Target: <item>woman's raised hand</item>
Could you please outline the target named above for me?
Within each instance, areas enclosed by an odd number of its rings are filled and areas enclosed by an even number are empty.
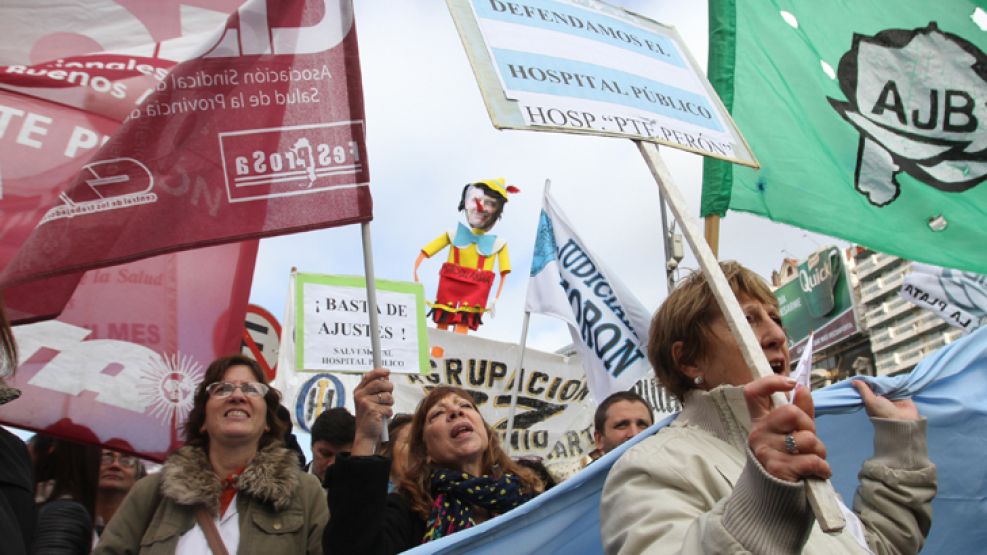
[[[865,381],[857,379],[852,382],[859,394],[869,416],[873,417],[902,420],[918,420],[920,415],[915,404],[911,399],[891,400],[881,396],[875,395],[869,385]]]
[[[355,456],[362,456],[373,455],[382,432],[386,418],[390,418],[394,401],[393,394],[393,383],[388,379],[390,371],[381,367],[365,374],[353,392],[356,409],[356,431],[351,454]]]
[[[772,407],[771,393],[793,391],[796,387],[795,382],[787,377],[776,375],[760,378],[749,383],[743,389],[752,420],[752,428],[748,440],[751,451],[766,471],[776,478],[794,483],[806,477],[829,478],[832,472],[826,460],[826,447],[815,434],[814,409],[811,395],[803,389],[795,398],[794,403]]]

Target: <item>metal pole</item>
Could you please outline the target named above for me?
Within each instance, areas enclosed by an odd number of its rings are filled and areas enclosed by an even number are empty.
[[[375,278],[372,256],[372,247],[369,222],[362,222],[361,226],[367,296],[367,304],[369,320],[373,367],[379,369],[382,365],[381,350],[379,334],[379,326]],[[389,441],[387,426],[388,422],[385,418],[381,434],[381,442]]]

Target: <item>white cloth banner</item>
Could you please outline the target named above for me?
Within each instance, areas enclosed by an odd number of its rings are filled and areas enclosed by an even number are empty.
[[[577,357],[567,357],[526,348],[525,367],[511,442],[513,456],[539,456],[555,476],[567,476],[580,468],[582,457],[593,449],[593,415],[596,407],[589,393],[584,371]],[[395,413],[412,413],[429,388],[441,385],[454,385],[467,390],[473,395],[485,420],[503,435],[506,431],[511,389],[516,382],[515,364],[518,358],[518,345],[432,329],[428,329],[428,338],[433,352],[430,375],[391,374],[395,387]],[[343,406],[354,412],[352,393],[362,377],[358,374],[298,371],[295,365],[293,336],[296,319],[292,317],[292,303],[288,303],[285,316],[276,383],[296,425],[308,433],[314,419],[326,409]]]
[[[525,310],[551,315],[567,322],[575,345],[583,361],[593,397],[599,402],[615,391],[626,390],[652,372],[646,356],[645,348],[651,315],[631,293],[587,249],[557,206],[550,194],[546,191],[536,239]]]
[[[936,313],[951,325],[969,332],[987,323],[987,275],[955,270],[913,262],[910,273],[906,276],[899,292],[901,297],[921,307]]]

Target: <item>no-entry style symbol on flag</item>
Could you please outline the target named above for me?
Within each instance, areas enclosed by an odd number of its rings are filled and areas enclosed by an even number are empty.
[[[242,353],[256,360],[262,367],[269,381],[273,381],[276,374],[281,327],[277,319],[268,311],[256,305],[250,304],[246,308],[245,326],[242,333]]]

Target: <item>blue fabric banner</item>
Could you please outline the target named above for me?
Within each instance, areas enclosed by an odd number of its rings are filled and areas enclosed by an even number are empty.
[[[911,397],[928,420],[929,455],[938,468],[939,490],[933,504],[932,528],[923,553],[978,553],[987,542],[987,465],[987,438],[982,431],[987,429],[987,328],[983,328],[927,356],[909,375],[866,379],[877,392],[893,398]],[[413,554],[479,554],[486,555],[559,554],[574,555],[602,553],[598,513],[601,490],[610,467],[624,451],[674,420],[674,415],[663,420],[594,463],[565,482],[527,504],[476,527],[408,551]],[[857,473],[864,459],[872,455],[873,432],[855,389],[848,380],[814,392],[819,434],[826,445],[834,472],[833,483],[849,507],[852,503]]]

